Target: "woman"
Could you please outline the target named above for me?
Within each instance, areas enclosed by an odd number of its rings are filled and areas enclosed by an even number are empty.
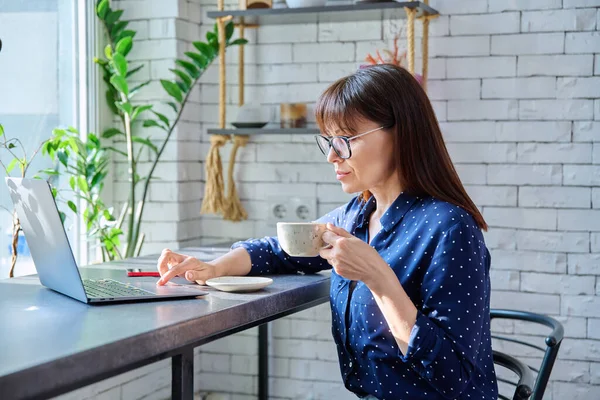
[[[447,153],[437,121],[427,96],[415,79],[406,70],[390,65],[378,65],[361,70],[332,84],[321,96],[316,107],[316,117],[322,134],[317,137],[319,147],[333,167],[345,193],[362,193],[348,203],[319,219],[329,227],[322,238],[331,246],[314,258],[293,258],[284,253],[275,237],[236,243],[228,254],[209,264],[165,249],[159,260],[162,285],[177,274],[191,281],[204,281],[216,276],[312,272],[333,267],[330,294],[334,340],[337,346],[342,377],[346,387],[361,398],[382,399],[497,399],[497,386],[492,357],[489,310],[490,294],[490,258],[481,230],[487,228],[484,219],[465,191]]]

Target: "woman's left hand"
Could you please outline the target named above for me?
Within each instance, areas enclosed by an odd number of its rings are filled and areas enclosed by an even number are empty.
[[[383,268],[387,265],[375,249],[368,244],[352,235],[342,228],[337,227],[328,222],[327,229],[323,234],[323,239],[330,247],[320,250],[320,256],[328,262],[334,269],[337,274],[349,280],[361,281],[369,286],[369,281],[382,274],[377,273],[378,268]]]

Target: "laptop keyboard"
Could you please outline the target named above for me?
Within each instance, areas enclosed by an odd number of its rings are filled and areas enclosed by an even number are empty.
[[[109,279],[94,280],[88,279],[83,280],[85,291],[89,298],[111,298],[130,297],[151,296],[155,296],[155,293],[129,285]]]

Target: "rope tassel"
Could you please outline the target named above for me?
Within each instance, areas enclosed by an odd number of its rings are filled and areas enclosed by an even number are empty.
[[[224,188],[222,165],[220,153],[220,149],[229,141],[229,137],[224,135],[214,135],[210,137],[211,146],[207,158],[205,167],[206,175],[206,182],[204,198],[201,209],[201,213],[221,213],[225,211]]]
[[[236,156],[239,148],[241,147],[245,147],[249,140],[249,136],[241,135],[242,136],[235,135],[233,141],[233,146],[229,160],[228,177],[228,194],[223,215],[225,220],[237,221],[246,220],[248,216],[239,198],[234,179],[234,168]]]

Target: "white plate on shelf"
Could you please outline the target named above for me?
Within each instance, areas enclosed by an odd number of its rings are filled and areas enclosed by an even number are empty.
[[[272,278],[260,277],[236,276],[227,276],[223,277],[213,278],[206,281],[206,285],[222,291],[231,292],[250,292],[259,290],[273,283]]]

